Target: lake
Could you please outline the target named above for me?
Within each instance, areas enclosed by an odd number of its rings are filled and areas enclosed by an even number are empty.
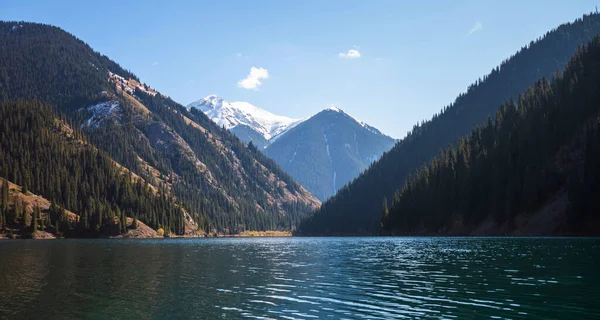
[[[360,238],[246,238],[139,240],[0,240],[0,319],[217,319],[264,318],[283,319],[371,319],[414,318],[429,319],[519,318],[536,319],[600,319],[600,238]]]

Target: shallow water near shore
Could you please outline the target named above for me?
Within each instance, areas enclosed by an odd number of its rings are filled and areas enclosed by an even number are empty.
[[[241,318],[306,319],[312,318],[381,319],[401,318],[442,319],[489,318],[600,319],[600,238],[290,238],[163,239],[143,240],[55,240],[45,241],[11,240],[0,241],[0,319],[237,319]]]

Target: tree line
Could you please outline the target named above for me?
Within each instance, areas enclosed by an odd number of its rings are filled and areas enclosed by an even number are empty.
[[[75,128],[67,128],[58,118],[49,106],[36,102],[22,102],[2,101],[0,105],[0,172],[1,176],[23,187],[22,193],[32,192],[52,201],[56,206],[51,208],[49,224],[55,227],[62,222],[62,232],[69,236],[92,236],[117,234],[126,230],[125,217],[132,217],[144,222],[155,229],[161,228],[176,234],[185,233],[183,209],[171,196],[162,190],[155,192],[139,178],[135,183],[131,171],[120,167],[104,152],[95,148],[84,139],[82,134],[70,134],[70,130],[79,131]],[[17,200],[9,212],[6,197],[8,188],[3,187],[3,222],[21,217],[26,219]],[[57,212],[59,206],[81,215],[76,224],[65,223],[62,212]],[[33,222],[38,221],[34,215]]]
[[[494,119],[490,118],[467,136],[459,139],[456,146],[444,149],[430,162],[408,178],[403,188],[395,193],[390,210],[383,208],[382,229],[385,233],[399,234],[426,233],[442,233],[457,225],[473,228],[490,216],[497,225],[505,225],[509,229],[514,228],[516,215],[529,215],[562,190],[568,189],[571,208],[568,212],[569,222],[561,227],[563,232],[588,232],[585,222],[600,218],[598,209],[599,190],[597,186],[599,157],[598,149],[598,123],[600,108],[600,38],[596,37],[588,44],[580,47],[562,72],[550,82],[544,77],[516,99],[511,99],[499,107]],[[561,147],[571,148],[570,153],[579,153],[583,159],[582,165],[556,156]],[[573,141],[581,130],[585,132],[583,146],[578,147]]]
[[[104,154],[143,178],[151,185],[157,187],[166,202],[173,201],[184,207],[203,230],[227,233],[234,233],[245,230],[292,229],[311,208],[301,200],[284,201],[287,194],[301,191],[300,186],[274,163],[255,148],[246,146],[234,136],[208,119],[204,114],[188,110],[174,101],[160,94],[151,96],[138,89],[130,98],[137,99],[152,112],[142,116],[130,100],[120,94],[115,84],[108,81],[108,72],[140,81],[135,75],[99,53],[92,50],[87,44],[57,27],[32,23],[18,23],[24,26],[12,31],[13,22],[0,22],[0,101],[39,101],[55,110],[56,116],[75,130],[73,134],[100,149]],[[208,167],[216,182],[216,187],[195,169],[192,163],[178,152],[169,152],[151,144],[149,132],[155,125],[167,125],[188,144],[198,159]],[[117,121],[104,121],[99,127],[87,127],[86,123],[92,114],[86,107],[108,100],[112,99],[119,103],[120,109]],[[61,199],[62,203],[84,217],[88,214],[74,210],[89,207],[88,211],[102,210],[106,203],[95,201],[88,206],[88,199],[81,199],[75,185],[68,185],[71,199]],[[21,175],[30,188],[37,177],[35,172],[21,172],[23,166],[14,168],[11,163],[9,180]],[[217,137],[228,152],[223,152],[208,141],[210,136]],[[183,116],[193,120],[208,131],[203,133],[187,124]],[[153,227],[163,223],[161,216],[149,215],[149,222]],[[238,157],[244,175],[240,175],[232,168]],[[29,149],[17,162],[27,162],[34,149]],[[158,177],[153,175],[140,159],[159,172]],[[64,182],[56,182],[52,176],[40,178],[62,186]],[[66,196],[54,194],[58,188],[53,186],[50,199]],[[134,189],[139,187],[134,183],[130,183]],[[273,183],[272,174],[277,179]],[[166,210],[176,210],[166,206]]]
[[[428,121],[424,121],[415,125],[413,129],[388,152],[358,177],[342,189],[302,222],[299,227],[299,234],[375,234],[380,231],[382,199],[392,200],[396,191],[402,188],[409,175],[423,166],[449,145],[456,145],[460,137],[467,135],[477,126],[490,116],[495,117],[498,106],[512,97],[516,98],[530,86],[543,77],[550,78],[558,71],[564,68],[579,46],[592,40],[600,31],[600,14],[592,13],[570,23],[564,24],[525,46],[514,55],[504,61],[486,76],[476,81],[450,105],[444,107]]]

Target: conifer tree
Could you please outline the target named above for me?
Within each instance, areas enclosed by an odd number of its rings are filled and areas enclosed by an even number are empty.
[[[21,204],[21,214],[20,214],[22,226],[23,229],[27,228],[30,224],[28,220],[29,220],[29,216],[27,213],[26,206],[22,201]]]
[[[5,179],[3,179],[2,188],[2,196],[1,194],[0,204],[5,205],[3,206],[8,207],[9,197],[9,185],[7,180]]]
[[[388,219],[389,213],[387,202],[387,199],[384,197],[382,204],[382,211],[381,226],[383,227],[385,221]]]
[[[35,205],[32,212],[32,218],[31,223],[32,233],[36,233],[38,230],[38,220],[40,216],[40,210],[39,206]]]
[[[60,229],[59,229],[62,234],[65,235],[69,233],[71,229],[71,223],[67,213],[65,209],[61,207],[60,212]]]

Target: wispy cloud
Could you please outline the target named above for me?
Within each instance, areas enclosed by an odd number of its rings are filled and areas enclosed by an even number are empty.
[[[152,66],[158,66],[159,64],[159,62],[158,61],[154,61],[152,64]]]
[[[259,68],[252,66],[250,72],[247,77],[237,82],[238,87],[251,90],[257,90],[258,86],[262,85],[261,80],[269,78],[269,73],[267,69],[260,67]]]
[[[359,51],[355,49],[350,49],[345,53],[339,53],[338,57],[345,59],[356,59],[361,57],[361,55]]]
[[[249,58],[249,56],[241,52],[238,52],[233,55],[234,59],[239,60],[248,60]]]
[[[481,30],[483,26],[481,22],[476,22],[474,26],[472,27],[468,33],[468,35],[470,35]]]

